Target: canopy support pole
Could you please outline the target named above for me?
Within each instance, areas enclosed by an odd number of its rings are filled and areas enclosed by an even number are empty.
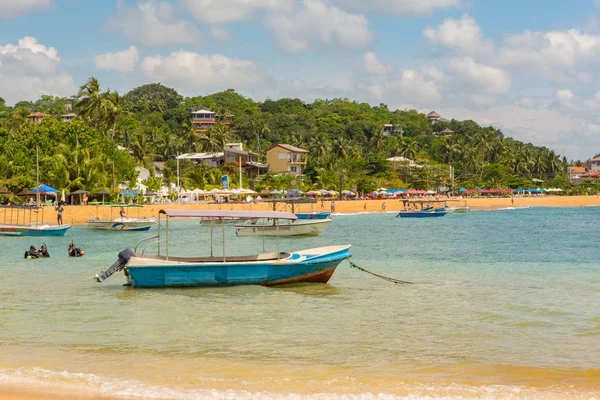
[[[212,258],[213,256],[213,230],[212,217],[209,217],[210,225],[210,254]]]
[[[158,217],[158,250],[157,255],[160,256],[161,242],[161,215],[159,212]]]
[[[279,220],[277,219],[275,219],[275,222],[277,234],[277,240],[278,250],[278,254],[277,256],[279,260],[280,258],[280,243],[279,226]]]
[[[225,218],[222,218],[222,244],[223,262],[226,262],[226,257],[225,238]]]
[[[167,215],[166,220],[166,259],[168,262],[169,250],[169,218]]]

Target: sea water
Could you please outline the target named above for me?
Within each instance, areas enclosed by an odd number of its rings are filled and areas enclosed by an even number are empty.
[[[397,286],[341,263],[328,285],[312,284],[273,288],[246,286],[222,288],[138,289],[121,286],[126,280],[121,272],[99,285],[93,276],[115,262],[118,252],[157,232],[155,227],[147,233],[94,231],[81,227],[71,229],[64,238],[0,238],[0,384],[36,386],[107,395],[186,399],[205,398],[349,399],[510,398],[600,398],[600,296],[599,235],[600,208],[532,208],[451,214],[437,219],[401,219],[390,213],[333,216],[334,222],[317,238],[281,238],[280,248],[285,251],[340,244],[351,244],[352,261],[364,269],[414,283]],[[170,221],[170,254],[210,254],[210,229],[194,220]],[[237,238],[233,227],[225,227],[226,252],[238,255],[277,250],[276,239],[255,237]],[[39,248],[45,241],[52,258],[26,261],[22,255],[32,244]],[[223,232],[220,227],[213,231],[213,254],[221,255]],[[86,250],[83,258],[67,258],[69,241]]]

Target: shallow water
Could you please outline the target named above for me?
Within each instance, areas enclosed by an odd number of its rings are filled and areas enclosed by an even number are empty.
[[[449,215],[441,219],[399,219],[393,213],[340,216],[317,238],[281,238],[281,250],[295,250],[333,244],[352,244],[353,261],[361,267],[415,284],[397,286],[341,264],[328,285],[303,285],[279,288],[247,287],[151,290],[122,287],[125,279],[121,273],[100,284],[93,282],[93,275],[110,266],[121,249],[132,246],[149,233],[92,231],[75,227],[63,238],[44,238],[53,258],[27,261],[21,257],[30,244],[41,245],[41,238],[0,238],[0,383],[62,385],[116,395],[133,395],[158,398],[291,398],[310,395],[314,398],[552,398],[592,398],[600,392],[600,281],[597,234],[600,208],[530,208]],[[194,221],[172,222],[170,254],[208,254],[209,230]],[[232,227],[226,227],[227,251],[232,254],[252,254],[263,249],[262,238],[236,238]],[[69,260],[66,248],[71,239],[86,250],[86,257]],[[215,230],[215,254],[221,253],[221,231]],[[263,241],[267,251],[277,250],[274,238]]]

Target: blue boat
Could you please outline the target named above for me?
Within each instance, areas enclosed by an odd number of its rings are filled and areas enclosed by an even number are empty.
[[[442,217],[444,216],[448,213],[444,211],[437,211],[433,210],[435,211],[400,211],[397,217],[406,218],[429,218]]]
[[[331,212],[314,212],[310,213],[298,213],[294,214],[301,220],[310,219],[322,220],[320,219],[326,219],[330,216]]]
[[[2,206],[0,209],[0,219],[3,219],[0,223],[0,236],[34,236],[38,237],[53,236],[64,236],[67,230],[71,228],[69,224],[63,225],[52,225],[44,224],[43,219],[43,208],[32,206]],[[33,214],[35,212],[35,220]]]
[[[123,270],[131,286],[141,288],[184,287],[247,285],[259,285],[270,286],[300,283],[327,283],[341,262],[350,257],[350,245],[330,246],[292,252],[276,252],[245,256],[226,256],[224,240],[222,254],[218,256],[213,255],[213,227],[222,227],[224,239],[225,220],[233,218],[243,219],[268,218],[278,221],[281,219],[294,220],[298,217],[292,213],[271,211],[263,212],[229,211],[219,210],[160,210],[158,221],[159,235],[140,241],[134,250],[126,249],[121,252],[117,261],[106,271],[95,276],[96,281],[101,282],[118,271]],[[180,257],[169,255],[168,220],[174,218],[200,218],[212,220],[211,226],[210,257]],[[157,244],[157,255],[145,255],[145,249],[152,244]],[[161,215],[165,215],[167,228],[163,238],[161,234]]]

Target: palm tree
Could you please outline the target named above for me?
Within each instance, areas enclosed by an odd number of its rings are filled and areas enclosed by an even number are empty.
[[[385,145],[385,137],[383,133],[383,131],[376,131],[371,138],[371,149],[373,149],[376,153],[380,153],[383,149]]]
[[[315,155],[315,157],[319,159],[323,159],[331,150],[331,145],[327,136],[324,132],[317,132],[312,138],[309,148],[310,147],[311,152]]]
[[[102,111],[101,115],[103,118],[106,129],[110,134],[111,139],[114,139],[117,129],[117,125],[125,112],[123,101],[118,92],[109,90],[103,95],[102,104]]]
[[[453,160],[453,155],[459,153],[460,151],[460,146],[455,141],[452,137],[445,138],[444,145],[445,159],[448,164],[451,165]]]
[[[334,146],[334,151],[338,158],[345,159],[349,156],[350,145],[349,141],[343,137],[339,137],[334,141],[333,148]]]
[[[101,93],[99,81],[94,77],[90,77],[86,83],[80,87],[80,90],[76,96],[79,100],[75,105],[75,109],[80,117],[81,117],[94,122],[94,126],[97,130],[99,122],[102,103],[104,95]]]
[[[419,150],[419,146],[417,142],[413,140],[404,140],[400,142],[400,147],[399,145],[398,153],[402,156],[409,159],[414,159]]]

